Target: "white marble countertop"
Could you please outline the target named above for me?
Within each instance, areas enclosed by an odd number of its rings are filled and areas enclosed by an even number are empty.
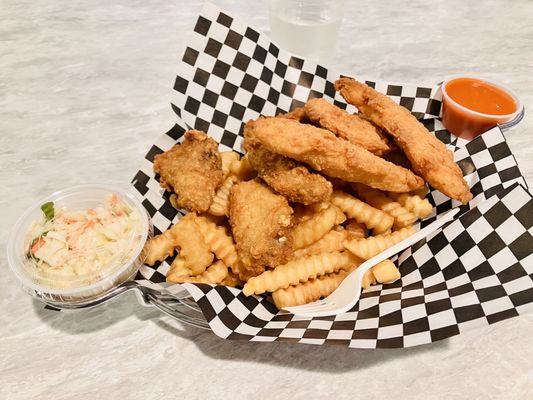
[[[47,311],[20,290],[6,265],[5,246],[11,225],[29,204],[56,189],[83,182],[129,183],[151,142],[172,125],[173,115],[169,105],[176,64],[182,53],[185,34],[191,30],[201,6],[201,1],[57,1],[3,0],[0,9],[0,180],[2,187],[0,218],[3,224],[0,243],[0,399],[58,399],[277,398],[333,398],[470,399],[474,398],[527,399],[533,391],[533,314],[521,316],[426,346],[408,349],[367,351],[280,343],[253,344],[220,340],[211,333],[179,324],[148,308],[140,307],[129,294],[106,306],[86,312],[71,313]],[[533,79],[533,3],[529,0],[476,2],[459,0],[378,2],[361,0],[347,3],[335,64],[338,70],[400,82],[436,82],[449,74],[463,72],[479,74],[503,82],[516,90],[526,107],[526,117],[520,126],[508,132],[509,143],[529,184],[533,185]],[[253,25],[268,32],[267,2],[218,0],[218,4],[230,12],[244,16]]]

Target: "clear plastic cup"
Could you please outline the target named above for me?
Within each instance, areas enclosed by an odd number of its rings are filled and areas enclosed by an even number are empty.
[[[342,21],[344,1],[340,0],[270,0],[270,23],[272,39],[282,47],[295,55],[316,60],[328,64],[334,56],[338,32]]]
[[[132,192],[105,185],[96,184],[76,186],[56,192],[37,202],[27,210],[19,219],[12,230],[7,247],[7,257],[10,268],[24,289],[35,298],[45,302],[50,301],[57,303],[83,300],[98,296],[126,281],[133,279],[146,257],[145,243],[153,234],[153,229],[150,218],[145,208]],[[112,194],[117,194],[132,212],[138,213],[139,223],[127,239],[132,244],[121,253],[115,254],[99,275],[64,277],[53,279],[30,268],[31,262],[28,258],[28,234],[32,221],[39,221],[44,217],[40,206],[49,201],[54,202],[54,207],[63,207],[68,210],[85,210],[103,205],[106,198]]]

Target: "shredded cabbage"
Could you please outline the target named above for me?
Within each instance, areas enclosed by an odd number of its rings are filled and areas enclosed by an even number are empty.
[[[140,226],[140,216],[135,210],[131,210],[125,202],[116,194],[112,194],[105,202],[103,206],[82,211],[67,210],[63,208],[52,209],[53,215],[51,219],[44,209],[45,217],[44,221],[33,221],[28,233],[28,260],[36,275],[58,280],[57,286],[68,287],[68,281],[74,281],[78,278],[84,279],[86,283],[97,281],[110,269],[121,265],[120,261],[130,257],[137,243]]]

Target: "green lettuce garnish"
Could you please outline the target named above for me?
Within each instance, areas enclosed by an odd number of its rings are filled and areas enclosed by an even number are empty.
[[[47,202],[43,204],[42,204],[40,208],[45,216],[46,222],[51,221],[54,217],[54,203],[52,202]]]

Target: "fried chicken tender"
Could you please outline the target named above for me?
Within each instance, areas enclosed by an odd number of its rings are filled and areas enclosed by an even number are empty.
[[[217,143],[203,132],[194,130],[185,132],[185,141],[181,144],[177,144],[169,150],[156,156],[154,160],[154,171],[160,175],[160,183],[162,187],[177,194],[177,206],[185,208],[190,211],[205,212],[211,204],[215,195],[215,191],[222,182],[223,178],[222,165]]]
[[[240,182],[232,187],[230,194],[229,218],[241,264],[239,268],[239,275],[242,280],[246,280],[251,277],[256,276],[264,272],[266,266],[273,267],[287,262],[292,253],[292,241],[288,234],[291,223],[291,216],[293,211],[284,197],[276,194],[269,188],[260,182],[254,181]]]
[[[247,151],[248,158],[253,168],[257,171],[259,176],[275,191],[284,196],[290,201],[304,204],[306,205],[324,201],[328,199],[332,191],[332,184],[320,175],[309,171],[306,167],[293,160],[274,153],[264,148],[245,141],[244,147]]]
[[[246,140],[260,143],[270,151],[305,163],[329,176],[340,178],[349,182],[359,182],[378,189],[395,192],[405,192],[413,190],[422,186],[424,181],[407,169],[397,166],[378,157],[363,148],[337,137],[330,131],[309,125],[302,124],[294,120],[281,118],[264,117],[247,123],[247,128],[244,133]]]
[[[353,115],[321,98],[317,98],[308,101],[305,106],[305,110],[310,120],[316,123],[321,127],[329,130],[338,136],[364,148],[376,155],[382,155],[391,151],[394,147],[381,130],[370,122],[356,115]]]
[[[287,113],[283,114],[278,114],[276,117],[296,120],[300,122],[305,123],[310,122],[305,107],[299,107]]]
[[[415,172],[419,173],[434,187],[449,197],[460,201],[465,204],[473,198],[467,183],[463,177],[462,171],[454,161],[452,152],[447,149],[445,145],[434,136],[405,108],[397,104],[393,100],[364,84],[350,78],[341,78],[335,82],[335,88],[344,97],[346,101],[354,105],[377,125],[393,136],[397,144],[403,150],[410,161]]]

